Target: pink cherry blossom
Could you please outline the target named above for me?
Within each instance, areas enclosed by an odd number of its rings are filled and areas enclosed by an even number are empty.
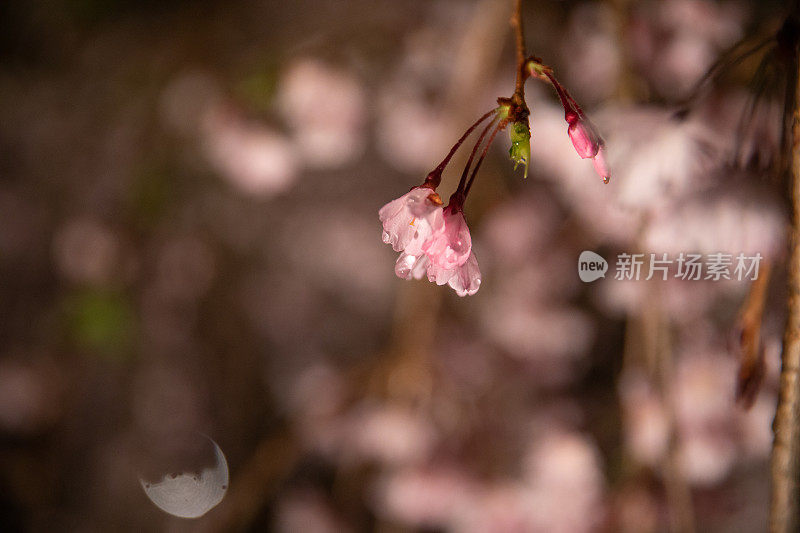
[[[419,255],[412,255],[404,251],[400,255],[397,260],[395,267],[395,272],[398,277],[408,280],[412,279],[421,279],[425,273],[426,269],[429,265],[429,261],[428,256],[423,254]]]
[[[395,250],[401,252],[395,264],[395,274],[402,279],[420,279],[427,274],[428,280],[439,285],[449,284],[459,296],[473,295],[478,290],[481,280],[480,268],[473,253],[470,232],[460,208],[452,206],[443,209],[437,206],[429,197],[432,191],[426,188],[418,187],[384,206],[379,213],[384,229],[383,241],[392,245]]]
[[[465,263],[456,269],[454,275],[449,279],[448,283],[451,288],[455,290],[458,295],[462,297],[475,294],[479,289],[481,281],[481,275],[477,260],[474,253],[470,253],[469,257]]]
[[[446,268],[429,262],[426,270],[428,279],[429,281],[438,285],[442,285],[447,284],[454,275],[457,267],[451,268]]]
[[[472,246],[471,236],[465,219],[460,209],[449,206],[443,210],[443,224],[434,229],[430,237],[422,245],[422,250],[429,258],[432,266],[445,270],[451,270],[464,264],[469,257]],[[437,283],[442,284],[448,281],[440,282],[437,279]]]
[[[481,273],[474,253],[470,253],[466,262],[462,265],[451,268],[444,268],[432,263],[428,264],[427,269],[427,274],[429,281],[441,285],[447,284],[456,291],[459,296],[465,296],[475,294],[479,288],[481,281]]]
[[[435,192],[426,187],[415,187],[409,192],[383,206],[379,211],[379,215],[383,228],[383,242],[391,245],[395,251],[404,251],[411,243],[412,247],[411,255],[420,255],[421,252],[414,249],[422,245],[434,230],[438,229],[442,224],[440,201]]]

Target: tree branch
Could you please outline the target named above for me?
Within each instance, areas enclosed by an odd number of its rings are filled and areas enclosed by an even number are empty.
[[[798,509],[800,469],[798,440],[799,432],[798,415],[800,411],[800,329],[800,83],[800,60],[795,46],[793,52],[793,61],[790,65],[790,85],[787,90],[793,95],[791,118],[791,142],[789,146],[792,215],[791,244],[788,271],[788,313],[784,336],[778,405],[774,421],[774,437],[771,461],[771,484],[770,529],[771,533],[785,533],[797,531],[800,524],[798,520]]]
[[[524,83],[526,78],[525,71],[525,64],[526,60],[524,31],[522,21],[522,0],[515,0],[514,11],[511,19],[511,23],[515,33],[516,48],[517,70],[515,90],[514,94],[515,98],[519,98],[518,104],[524,103]]]

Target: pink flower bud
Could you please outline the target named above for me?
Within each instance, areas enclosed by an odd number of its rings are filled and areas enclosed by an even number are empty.
[[[576,151],[582,159],[592,158],[595,169],[603,179],[604,183],[608,183],[610,179],[610,172],[605,161],[603,143],[601,138],[589,121],[585,118],[581,109],[576,102],[554,76],[551,71],[545,69],[540,72],[548,78],[555,89],[565,111],[565,119],[568,124],[568,134]]]
[[[601,143],[598,149],[597,153],[593,158],[593,164],[595,169],[599,176],[603,179],[604,183],[609,183],[610,179],[610,172],[606,163],[604,154],[605,150]]]
[[[597,154],[600,147],[599,138],[592,126],[577,116],[574,121],[569,122],[568,133],[571,140],[577,152],[581,158],[593,158]]]

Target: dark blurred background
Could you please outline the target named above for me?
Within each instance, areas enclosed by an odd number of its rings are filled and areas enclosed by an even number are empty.
[[[525,1],[524,18],[529,51],[549,63],[605,136],[614,178],[605,186],[571,147],[559,103],[548,86],[529,80],[533,162],[526,180],[507,158],[508,138],[500,134],[465,206],[484,280],[476,296],[460,299],[447,287],[396,279],[393,253],[381,240],[377,209],[421,181],[472,121],[514,90],[510,0],[325,1],[55,0],[0,3],[0,528],[4,531],[432,531],[489,532],[675,531],[688,524],[706,532],[766,530],[768,463],[784,303],[785,211],[779,161],[785,73],[769,47],[729,65],[697,94],[693,88],[722,52],[749,35],[755,43],[775,33],[785,15],[783,2],[689,0]],[[638,252],[761,253],[773,267],[761,333],[766,377],[749,410],[736,404],[737,317],[751,287],[746,281],[619,281],[612,276],[616,254]],[[231,484],[220,505],[198,520],[176,519],[151,504],[138,482],[174,472],[198,472],[211,462],[204,434],[217,442],[227,458]],[[606,278],[590,285],[579,282],[575,261],[582,250],[595,250],[612,263]],[[441,189],[445,198],[453,189],[468,148],[454,160]]]

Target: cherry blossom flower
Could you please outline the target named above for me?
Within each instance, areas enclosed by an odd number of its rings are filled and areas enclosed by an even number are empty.
[[[481,280],[481,275],[476,258],[472,250],[472,243],[469,229],[460,208],[449,206],[443,210],[444,224],[421,246],[428,259],[427,272],[429,281],[442,285],[446,283],[460,296],[472,295],[478,290]]]
[[[474,294],[478,291],[481,281],[481,275],[475,254],[471,253],[465,263],[457,268],[453,276],[449,279],[448,284],[461,297]]]
[[[443,210],[443,224],[436,229],[428,240],[422,244],[422,249],[429,257],[432,265],[446,271],[462,265],[466,262],[470,255],[472,247],[471,236],[466,221],[460,208],[449,206]]]
[[[444,268],[432,263],[428,264],[427,269],[427,274],[429,281],[441,285],[448,284],[462,296],[476,292],[480,283],[480,273],[475,255],[471,253],[464,265],[452,268]]]
[[[410,255],[421,255],[419,248],[427,239],[435,229],[439,229],[443,222],[441,214],[441,199],[432,189],[425,187],[416,187],[407,193],[383,206],[378,213],[383,226],[383,243],[391,244],[394,250],[399,252],[404,251],[411,244]]]
[[[395,274],[402,279],[421,279],[426,273],[429,281],[442,285],[447,284],[460,296],[475,294],[480,286],[481,274],[472,247],[470,232],[460,208],[450,205],[444,209],[440,208],[441,200],[432,189],[425,187],[416,187],[409,192],[387,204],[378,213],[383,225],[383,241],[400,253],[395,266]]]
[[[395,267],[395,272],[398,277],[408,280],[412,279],[421,279],[430,264],[427,256],[423,254],[421,255],[411,255],[406,252],[402,252],[398,258]]]

